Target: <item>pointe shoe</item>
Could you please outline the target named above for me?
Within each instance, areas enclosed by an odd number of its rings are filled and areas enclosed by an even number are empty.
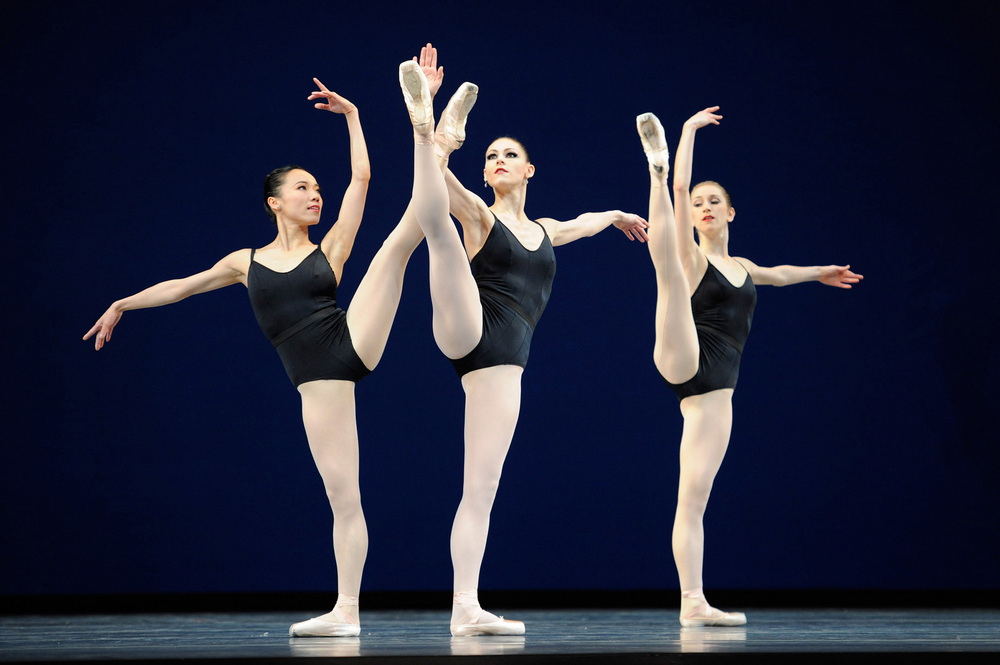
[[[468,623],[451,626],[451,634],[456,637],[467,636],[513,636],[522,635],[526,632],[524,622],[518,621],[506,620],[500,617],[495,621],[481,624],[477,623]]]
[[[349,617],[335,609],[335,615],[345,621],[333,622],[318,618],[314,618],[291,625],[288,633],[290,637],[356,637],[360,635],[360,625],[351,622]]]
[[[636,117],[636,123],[644,151],[651,167],[656,173],[665,175],[669,168],[669,153],[663,128],[657,117],[651,113],[644,113]]]
[[[416,137],[427,138],[432,136],[434,122],[433,117],[432,99],[426,78],[417,62],[411,60],[399,64],[399,80]]]
[[[461,147],[466,139],[465,128],[467,118],[478,97],[478,86],[472,83],[465,82],[457,90],[442,113],[435,135],[435,147],[439,157],[443,157]]]
[[[741,612],[724,612],[708,606],[708,615],[701,615],[692,613],[679,619],[682,626],[687,628],[694,627],[707,627],[711,626],[724,627],[742,626],[746,625],[747,621],[746,615]]]

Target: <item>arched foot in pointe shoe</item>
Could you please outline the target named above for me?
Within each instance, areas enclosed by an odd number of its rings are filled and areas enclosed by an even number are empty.
[[[666,175],[669,168],[669,152],[666,142],[664,130],[658,118],[653,113],[644,113],[636,117],[637,129],[648,161],[652,170],[659,174]]]
[[[468,116],[478,97],[478,86],[472,83],[465,82],[457,90],[442,113],[435,135],[435,147],[439,157],[443,157],[460,148],[466,139],[465,127]]]
[[[399,67],[399,81],[414,130],[415,136],[428,142],[432,141],[432,136],[434,124],[432,102],[427,80],[418,63],[412,60],[401,63]]]

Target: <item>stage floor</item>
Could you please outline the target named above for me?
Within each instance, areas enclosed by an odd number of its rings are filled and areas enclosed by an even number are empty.
[[[0,616],[0,662],[131,661],[230,661],[285,662],[300,658],[364,659],[365,663],[472,662],[509,657],[517,662],[634,663],[727,660],[766,662],[839,662],[904,660],[908,662],[985,662],[1000,653],[1000,610],[985,609],[815,610],[747,610],[749,625],[739,628],[681,629],[673,611],[643,610],[531,610],[506,612],[508,617],[524,620],[528,631],[524,637],[452,638],[448,631],[448,611],[364,611],[361,638],[288,638],[288,625],[322,611],[293,613],[121,614],[58,616]]]

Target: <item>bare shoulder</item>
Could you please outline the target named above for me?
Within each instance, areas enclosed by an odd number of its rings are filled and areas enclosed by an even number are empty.
[[[552,218],[542,217],[533,220],[543,228],[550,239],[553,238],[556,232],[559,221]]]
[[[248,270],[252,252],[251,248],[244,248],[235,251],[227,255],[220,260],[219,264],[236,269],[245,274]]]
[[[238,282],[246,284],[246,280],[250,267],[252,251],[249,247],[232,252],[224,257],[213,266],[213,271],[221,272],[220,277],[225,275],[229,277],[233,283]]]
[[[732,258],[750,274],[751,278],[755,281],[759,281],[761,274],[761,267],[748,258],[739,256],[733,256]]]

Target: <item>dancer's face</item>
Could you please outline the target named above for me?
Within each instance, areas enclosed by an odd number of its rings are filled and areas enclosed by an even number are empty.
[[[709,230],[724,227],[735,218],[735,210],[730,206],[726,197],[720,187],[713,185],[702,185],[694,189],[691,194],[694,225],[700,230]]]
[[[285,174],[285,179],[280,191],[280,196],[276,200],[281,207],[280,213],[286,218],[294,223],[311,225],[319,222],[322,206],[321,190],[314,177],[306,171],[299,169],[295,169]]]
[[[524,148],[515,140],[508,138],[500,138],[493,142],[486,151],[484,173],[485,180],[492,187],[516,187],[526,182],[534,174],[534,166],[527,161]]]

